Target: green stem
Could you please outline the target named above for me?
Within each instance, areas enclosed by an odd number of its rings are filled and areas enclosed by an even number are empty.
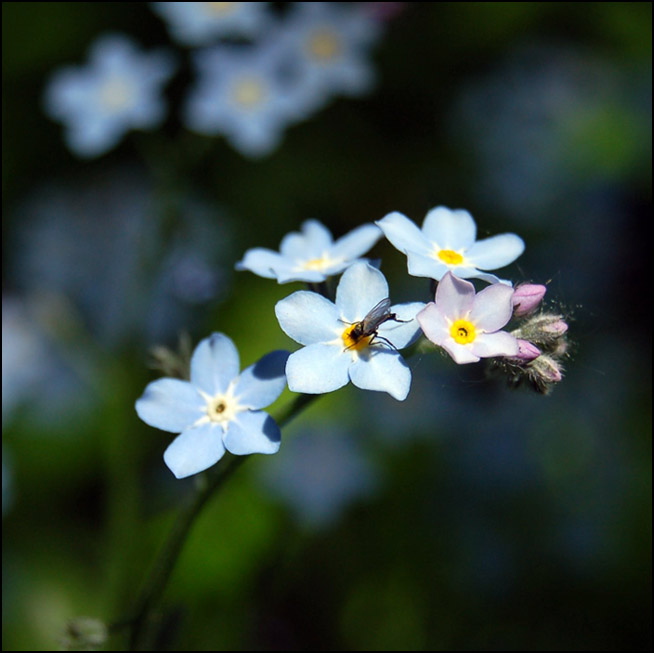
[[[196,518],[211,497],[250,456],[235,456],[227,461],[215,471],[206,475],[204,483],[179,514],[161,551],[155,565],[136,605],[133,617],[124,623],[131,626],[129,650],[149,650],[153,637],[153,611],[167,584],[188,535]],[[282,413],[276,420],[280,427],[286,425],[319,395],[302,395],[298,396]]]

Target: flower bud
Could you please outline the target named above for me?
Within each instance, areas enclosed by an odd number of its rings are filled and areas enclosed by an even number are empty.
[[[518,345],[518,355],[511,357],[522,362],[529,362],[541,355],[541,350],[532,343],[523,339],[517,339]]]
[[[560,314],[541,313],[527,319],[520,327],[512,332],[515,337],[524,339],[539,346],[549,348],[557,344],[560,339],[564,336],[568,329],[568,325]]]
[[[514,317],[522,317],[528,314],[534,310],[542,300],[546,292],[546,286],[538,284],[522,284],[516,287],[512,299]]]
[[[541,355],[530,364],[530,371],[533,376],[535,381],[540,385],[541,384],[546,388],[552,384],[560,382],[563,378],[562,367],[560,363],[550,356],[545,355]]]

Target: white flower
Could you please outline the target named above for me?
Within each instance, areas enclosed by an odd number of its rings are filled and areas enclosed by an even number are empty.
[[[279,38],[291,56],[297,81],[306,91],[306,98],[317,108],[334,95],[358,96],[369,91],[373,83],[374,75],[369,59],[369,50],[380,34],[380,25],[355,3],[304,2],[294,4],[285,20]]]
[[[282,330],[294,340],[306,346],[290,355],[286,368],[289,389],[296,392],[319,394],[333,391],[351,382],[359,388],[387,392],[399,400],[405,400],[410,388],[411,373],[398,350],[411,344],[420,332],[414,315],[425,305],[418,302],[395,305],[388,310],[396,319],[383,321],[374,334],[363,337],[357,336],[356,327],[379,302],[388,298],[388,285],[381,271],[364,262],[356,262],[345,271],[338,285],[335,304],[317,293],[299,290],[276,304],[275,311]]]
[[[171,35],[180,43],[191,46],[205,45],[220,37],[244,36],[251,37],[258,35],[265,29],[270,19],[267,11],[269,2],[152,2],[152,9],[166,21]]]
[[[217,46],[195,53],[194,61],[198,76],[187,100],[184,116],[185,125],[193,131],[208,135],[224,135],[233,147],[245,156],[255,158],[267,155],[280,144],[285,127],[306,117],[307,113],[296,93],[296,87],[282,74],[284,62],[276,40],[269,39],[255,47],[247,48],[225,45]]]
[[[328,229],[316,220],[307,220],[302,225],[302,233],[291,232],[282,239],[280,246],[280,253],[264,248],[254,248],[247,251],[242,260],[236,264],[236,270],[249,270],[260,276],[267,278],[276,278],[279,283],[298,281],[317,283],[325,281],[328,276],[339,274],[369,250],[382,235],[380,230],[372,224],[362,225],[334,242],[331,234]]]
[[[204,471],[221,459],[226,450],[238,456],[254,453],[271,454],[278,452],[281,438],[279,427],[269,415],[261,410],[276,400],[285,388],[284,366],[289,352],[274,351],[239,374],[239,355],[232,341],[226,335],[215,333],[199,343],[192,356],[190,381],[168,378],[163,378],[150,383],[136,403],[136,411],[140,418],[152,427],[179,434],[164,452],[164,461],[178,479]]]
[[[409,274],[439,280],[449,271],[461,278],[477,278],[493,283],[499,282],[511,284],[483,271],[504,267],[514,261],[524,250],[524,241],[515,234],[507,233],[476,241],[476,223],[466,210],[453,210],[440,206],[429,211],[420,230],[410,219],[398,212],[392,212],[376,223],[395,247],[406,254]]]
[[[417,319],[423,331],[429,340],[445,349],[458,364],[477,362],[482,358],[498,356],[517,356],[519,348],[518,341],[510,333],[499,330],[507,324],[512,315],[512,302],[513,288],[504,284],[492,284],[476,294],[472,283],[458,278],[448,271],[438,285],[434,302],[429,304],[417,314]]]
[[[165,105],[160,95],[161,87],[172,74],[174,67],[171,58],[161,51],[142,55],[131,40],[121,35],[105,35],[96,41],[90,51],[89,64],[85,67],[68,67],[55,72],[47,86],[44,99],[46,113],[54,119],[64,123],[66,127],[65,137],[69,148],[79,156],[90,157],[101,155],[116,145],[129,129],[145,129],[155,127],[164,119]]]

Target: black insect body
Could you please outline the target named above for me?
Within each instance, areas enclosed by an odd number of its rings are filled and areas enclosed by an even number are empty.
[[[389,340],[378,334],[378,328],[385,322],[390,320],[402,323],[408,322],[411,320],[401,320],[397,318],[396,314],[390,312],[390,307],[391,303],[389,298],[385,298],[376,304],[366,315],[362,320],[351,324],[352,328],[347,331],[347,337],[346,342],[350,342],[345,350],[355,347],[365,338],[370,338],[368,345],[372,345],[375,339],[382,341],[395,351],[396,348]]]

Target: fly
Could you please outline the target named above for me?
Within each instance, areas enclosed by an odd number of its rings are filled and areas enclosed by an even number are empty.
[[[389,298],[385,298],[376,304],[366,315],[362,320],[353,323],[350,329],[346,331],[347,336],[346,342],[351,342],[346,348],[346,350],[357,346],[364,338],[370,338],[368,345],[372,345],[375,339],[382,341],[396,351],[396,347],[386,338],[379,335],[378,330],[383,323],[390,320],[402,323],[411,321],[398,319],[395,313],[390,312],[391,303]]]

